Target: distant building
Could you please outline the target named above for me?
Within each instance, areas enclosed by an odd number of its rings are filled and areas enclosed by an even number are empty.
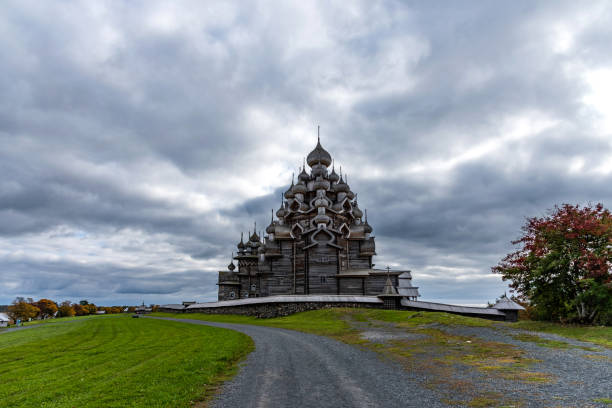
[[[9,324],[11,320],[9,317],[6,313],[0,313],[0,327],[8,327]]]
[[[245,242],[242,236],[237,246],[237,253],[228,266],[228,270],[218,272],[218,300],[223,301],[280,295],[351,295],[374,296],[382,294],[389,279],[395,293],[414,301],[419,296],[418,288],[412,286],[410,271],[402,270],[394,271],[374,268],[375,240],[365,212],[359,208],[356,195],[351,190],[347,182],[347,177],[336,173],[331,156],[319,143],[307,157],[306,162],[310,168],[310,174],[304,166],[282,198],[280,207],[265,230],[267,237],[258,236],[256,226]]]
[[[146,307],[143,301],[142,305],[136,307],[135,309],[135,313],[138,314],[144,314],[151,313],[152,311],[152,307]]]

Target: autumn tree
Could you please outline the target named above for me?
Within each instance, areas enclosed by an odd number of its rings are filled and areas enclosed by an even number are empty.
[[[76,316],[80,316],[87,315],[89,314],[89,310],[79,303],[73,303],[72,306]]]
[[[40,309],[34,305],[28,302],[22,297],[17,297],[8,308],[8,313],[11,318],[16,321],[17,320],[25,321],[38,316],[40,312]]]
[[[98,309],[97,308],[95,304],[91,303],[88,303],[82,307],[87,310],[88,314],[95,314]]]
[[[40,309],[40,314],[43,319],[46,318],[53,317],[58,310],[56,303],[51,300],[43,298],[33,304]]]
[[[502,275],[502,279],[511,281],[511,286],[520,299],[528,301],[536,318],[546,320],[570,322],[612,324],[612,218],[610,212],[600,204],[582,207],[565,204],[560,207],[556,206],[547,216],[530,218],[522,228],[523,235],[512,244],[520,246],[518,250],[507,255],[492,271]]]
[[[58,312],[58,316],[65,317],[71,317],[75,315],[75,311],[72,306],[70,302],[71,301],[65,301],[60,304]]]

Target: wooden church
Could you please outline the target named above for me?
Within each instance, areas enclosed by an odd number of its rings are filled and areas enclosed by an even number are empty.
[[[374,269],[375,239],[365,213],[359,208],[356,197],[342,175],[335,172],[330,154],[322,147],[319,139],[313,151],[308,154],[306,162],[310,168],[310,172],[304,167],[283,196],[280,207],[265,230],[266,236],[261,238],[255,231],[237,244],[237,254],[228,266],[228,271],[219,271],[218,296],[219,301],[281,295],[317,295],[324,294],[377,296],[384,292],[414,300],[419,296],[417,288],[412,286],[410,271],[398,271]]]

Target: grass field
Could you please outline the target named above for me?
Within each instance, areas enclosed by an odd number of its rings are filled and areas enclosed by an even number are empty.
[[[512,326],[520,329],[557,334],[565,337],[577,339],[577,340],[591,342],[612,349],[612,327],[596,326],[561,325],[556,323],[532,321],[521,321],[512,324]]]
[[[236,363],[253,349],[252,339],[244,335],[230,330],[151,319],[132,319],[127,315],[77,319],[70,323],[46,324],[35,328],[0,334],[0,407],[188,407],[210,395],[217,384],[235,372]]]
[[[521,321],[514,323],[501,323],[483,319],[467,317],[445,313],[431,312],[397,311],[370,309],[348,309],[336,308],[300,313],[284,317],[265,319],[260,319],[248,316],[232,315],[220,315],[197,313],[178,314],[174,313],[154,313],[153,316],[160,316],[220,322],[250,324],[291,329],[322,335],[335,336],[340,336],[346,333],[350,326],[347,322],[347,316],[354,320],[359,320],[366,322],[375,320],[394,324],[400,327],[415,327],[434,323],[446,325],[459,325],[477,327],[490,327],[497,324],[506,325],[513,328],[557,334],[570,338],[594,343],[612,349],[612,327],[576,326],[565,326],[554,323],[530,321]]]

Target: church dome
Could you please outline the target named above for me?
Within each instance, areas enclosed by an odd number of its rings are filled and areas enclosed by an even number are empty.
[[[307,157],[307,164],[312,167],[319,162],[327,167],[332,163],[332,159],[330,154],[322,147],[320,143],[320,139],[319,139],[315,148],[313,151],[311,151]]]
[[[236,267],[235,266],[233,262],[233,259],[228,266],[228,270],[233,271],[234,271]]]
[[[305,168],[302,168],[302,170],[298,176],[298,180],[305,182],[309,180],[309,175],[306,173]]]
[[[347,193],[347,197],[352,200],[353,199],[355,198],[355,194],[351,191],[353,190],[348,189],[350,190]]]
[[[266,229],[266,233],[271,234],[275,232],[275,227],[274,223],[271,223]]]
[[[284,194],[284,197],[288,199],[293,198],[294,198],[294,194],[292,190],[294,186],[293,181],[292,184],[289,188]]]
[[[336,172],[335,173],[335,169],[332,169],[332,171],[328,178],[330,182],[337,182],[340,178]]]
[[[323,223],[327,224],[331,221],[330,217],[324,214],[319,214],[315,216],[313,220],[314,220],[315,224],[319,224]]]
[[[277,210],[276,214],[278,218],[284,218],[287,213],[284,207],[284,205],[281,205],[279,209]]]
[[[363,212],[359,209],[357,204],[356,201],[353,207],[352,213],[355,218],[359,219],[363,216]]]
[[[334,190],[337,192],[344,192],[346,193],[350,191],[349,187],[344,181],[341,177],[339,181],[337,184],[336,183]]]
[[[306,194],[307,192],[308,191],[306,186],[302,180],[301,180],[291,188],[291,190],[294,195],[297,194]]]
[[[314,206],[317,208],[322,207],[328,208],[329,206],[329,204],[328,199],[319,197],[321,198],[317,198],[314,202]]]
[[[369,224],[368,221],[367,212],[367,208],[365,211],[365,217],[364,232],[369,234],[370,233],[371,233],[373,229],[372,228]]]
[[[254,231],[252,235],[250,236],[249,241],[252,243],[259,244],[260,239],[256,232]]]
[[[329,190],[330,186],[330,182],[326,180],[319,176],[320,177],[317,177],[313,185],[314,190],[318,190],[321,189],[325,190]]]

